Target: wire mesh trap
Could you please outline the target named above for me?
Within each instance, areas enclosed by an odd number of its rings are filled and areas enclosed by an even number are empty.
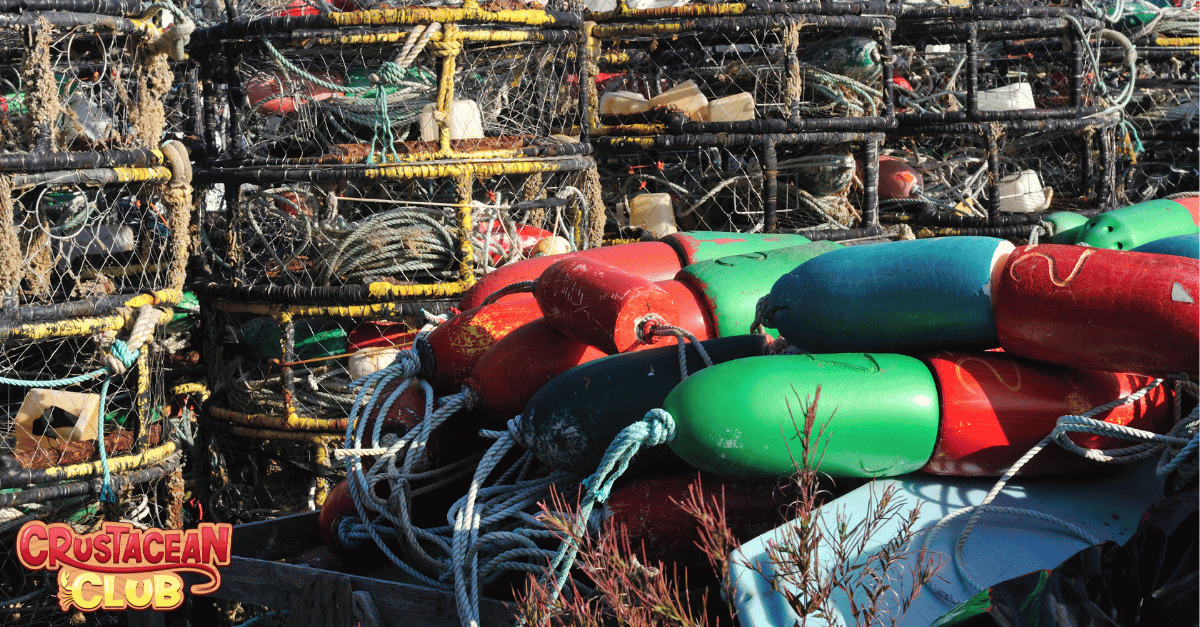
[[[749,232],[798,229],[819,239],[836,239],[861,235],[860,230],[878,226],[876,215],[877,160],[882,134],[828,133],[756,135],[688,135],[635,138],[596,138],[605,204],[621,217],[621,226],[636,226],[661,237],[676,228],[687,230],[731,230]]]
[[[892,110],[887,85],[891,82],[890,39],[894,23],[891,18],[830,14],[802,15],[770,12],[716,17],[686,18],[676,14],[692,7],[654,11],[652,19],[617,19],[598,23],[590,29],[589,61],[597,96],[591,135],[638,135],[721,132],[756,133],[808,130],[881,130],[891,125]]]
[[[362,302],[450,296],[467,288],[476,276],[504,262],[533,253],[531,247],[543,238],[559,237],[575,249],[599,245],[604,213],[592,159],[580,156],[538,160],[375,167],[328,165],[320,168],[272,167],[205,171],[209,179],[251,180],[222,212],[205,212],[205,231],[210,260],[222,282],[245,288],[268,286],[314,288],[309,300]],[[261,294],[273,302],[296,290],[279,290]],[[239,189],[233,182],[224,184],[227,191]]]
[[[1024,10],[1015,6],[1006,9],[974,10],[955,20],[935,19],[920,11],[900,17],[894,36],[897,120],[899,124],[1013,120],[1074,119],[1121,107],[1127,102],[1133,87],[1134,45],[1118,32],[1104,28],[1103,22],[1080,11],[1050,8]],[[1101,46],[1110,48],[1116,55],[1100,55]],[[1008,19],[991,19],[987,16],[1008,15]],[[1033,17],[1013,17],[1030,12]]]
[[[211,49],[201,60],[224,88],[214,90],[213,98],[230,100],[232,115],[212,122],[229,125],[214,132],[235,139],[221,154],[222,159],[321,157],[329,145],[343,144],[361,148],[361,161],[371,163],[462,157],[496,159],[555,154],[555,147],[578,140],[584,117],[579,86],[583,39],[578,16],[532,11],[476,12],[483,24],[458,26],[453,13],[438,21],[420,14],[371,11],[313,16],[310,20],[287,19],[271,32],[272,19],[248,22],[243,29],[215,27],[202,32]],[[237,40],[223,39],[244,31],[256,33]]]
[[[16,557],[16,532],[26,521],[66,522],[80,532],[94,531],[102,521],[125,521],[141,527],[182,528],[183,486],[175,422],[167,415],[162,378],[158,376],[161,361],[176,338],[167,328],[171,310],[144,305],[119,309],[102,316],[65,318],[23,323],[8,321],[1,324],[0,402],[5,413],[0,423],[0,564],[0,621],[24,624],[73,624],[76,618],[57,609],[55,575],[25,570]]]
[[[899,222],[931,227],[1006,228],[1037,223],[1046,212],[1067,211],[1092,214],[1116,207],[1114,187],[1117,121],[1115,117],[1070,121],[1064,120],[982,125],[963,124],[898,130],[891,133],[881,152],[886,163],[881,162],[880,221]],[[914,169],[922,179],[910,195],[889,194],[889,178],[894,180],[904,166]],[[1028,226],[1000,231],[968,231],[972,234],[1028,236]]]

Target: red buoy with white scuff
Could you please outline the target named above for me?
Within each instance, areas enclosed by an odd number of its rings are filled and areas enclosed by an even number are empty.
[[[923,180],[921,174],[902,160],[891,156],[880,156],[878,168],[878,191],[880,199],[890,199],[913,198],[923,191]]]
[[[1196,259],[1066,245],[1047,244],[1021,247],[1012,252],[993,285],[993,307],[1000,345],[1009,353],[1049,363],[1114,372],[1130,372],[1152,376],[1168,376],[1186,373],[1195,378],[1200,368],[1197,346],[1200,342],[1200,266]]]
[[[516,283],[535,280],[549,267],[565,258],[581,257],[596,260],[619,268],[626,272],[652,281],[669,280],[682,268],[679,256],[671,246],[660,242],[639,242],[628,244],[596,248],[550,256],[527,259],[505,265],[483,276],[465,292],[458,307],[464,310],[480,306],[489,295],[503,288]],[[530,297],[526,292],[500,297],[499,302]]]
[[[679,315],[673,299],[663,288],[648,280],[628,273],[610,265],[587,258],[576,257],[559,261],[545,270],[535,283],[534,296],[545,318],[561,332],[611,354],[629,351],[640,345],[656,343],[667,344],[667,338],[650,336],[643,342],[639,337],[639,328],[652,320],[675,326]]]
[[[462,381],[469,375],[479,358],[510,332],[524,324],[541,316],[541,311],[532,297],[490,304],[460,313],[439,326],[423,337],[417,339],[414,346],[422,362],[422,375],[439,395],[460,391]]]
[[[1035,362],[996,352],[943,352],[923,358],[937,380],[940,397],[941,421],[935,451],[922,470],[931,474],[965,476],[999,476],[1055,428],[1059,416],[1076,415],[1132,393],[1152,382],[1148,377],[1065,367]],[[1171,427],[1170,395],[1164,386],[1158,386],[1141,399],[1095,416],[1098,420],[1164,434]],[[1022,467],[1020,475],[1056,475],[1095,472],[1103,466],[1052,444]],[[1129,443],[1096,435],[1076,434],[1069,436],[1079,446],[1096,449],[1118,448]]]

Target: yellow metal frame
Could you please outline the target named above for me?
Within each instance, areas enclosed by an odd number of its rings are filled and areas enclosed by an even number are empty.
[[[271,316],[280,327],[280,359],[281,379],[288,377],[291,370],[288,357],[289,351],[286,328],[297,317],[321,316],[325,317],[359,319],[402,318],[401,303],[391,302],[344,306],[330,305],[288,305],[219,300],[207,304],[214,310],[230,313]],[[256,413],[246,413],[214,406],[209,408],[210,414],[215,418],[231,423],[259,429],[267,429],[280,433],[290,432],[325,433],[344,433],[349,419],[323,419],[300,416],[287,390],[287,384],[281,380],[286,411],[284,416]]]
[[[314,463],[332,469],[332,457],[329,450],[331,446],[340,447],[344,440],[344,434],[336,434],[274,429],[246,425],[233,421],[227,420],[222,416],[235,413],[213,407],[208,410],[212,420],[205,421],[205,427],[216,427],[232,435],[256,440],[306,443],[314,446]],[[322,504],[329,493],[324,481],[318,476],[316,480],[314,500],[318,506]]]
[[[434,22],[443,23],[442,29],[429,37],[429,51],[441,61],[435,105],[435,121],[438,126],[437,151],[385,155],[380,158],[386,163],[424,162],[438,160],[484,159],[489,160],[528,159],[519,149],[464,151],[455,150],[451,145],[449,119],[455,88],[454,75],[458,57],[463,51],[463,44],[467,42],[496,43],[515,43],[537,41],[536,32],[527,30],[461,30],[458,23],[466,21],[539,27],[544,28],[556,25],[552,15],[542,11],[530,10],[487,11],[480,9],[477,0],[467,0],[461,8],[413,8],[331,13],[328,18],[337,27],[370,27],[429,24]],[[369,45],[400,42],[408,38],[408,33],[347,33],[302,39],[304,47],[316,45]],[[556,129],[560,135],[575,129],[578,140],[578,127],[571,129]],[[580,67],[577,75],[586,75],[585,69]],[[579,45],[587,40],[581,36]]]
[[[83,337],[107,331],[120,331],[133,322],[137,314],[137,308],[146,305],[165,304],[169,306],[178,303],[182,296],[180,290],[165,290],[158,292],[136,295],[127,300],[125,306],[110,315],[40,322],[32,322],[11,327],[0,339],[43,340],[70,337]],[[149,368],[148,351],[143,350],[136,361],[135,402],[135,414],[138,419],[138,429],[134,442],[143,442],[147,434],[148,422],[153,406]],[[143,468],[160,462],[177,451],[175,442],[167,442],[137,453],[108,457],[109,472],[122,472]],[[44,469],[45,477],[51,481],[69,480],[95,476],[103,472],[102,462],[97,460],[62,466],[55,466]],[[159,308],[160,318],[158,325],[165,325],[172,319],[172,311]]]
[[[565,165],[587,157],[569,157],[535,160],[481,162],[471,161],[387,165],[354,172],[356,177],[384,180],[402,180],[440,178],[451,178],[461,182],[456,206],[459,252],[461,259],[458,281],[430,284],[400,285],[384,282],[373,282],[366,287],[371,300],[395,300],[429,298],[449,298],[463,293],[474,284],[474,252],[470,239],[473,228],[471,215],[472,203],[471,191],[461,187],[474,179],[510,175],[582,171]],[[353,311],[360,307],[387,307],[386,303],[375,305],[352,305],[341,307],[322,305],[285,305],[246,303],[244,312],[272,315],[288,310],[296,315],[334,315],[355,316],[359,313],[336,314],[331,312],[340,309]],[[219,307],[236,307],[232,304],[224,302]],[[584,237],[583,233],[577,228],[577,239]],[[360,315],[388,315],[381,312]]]

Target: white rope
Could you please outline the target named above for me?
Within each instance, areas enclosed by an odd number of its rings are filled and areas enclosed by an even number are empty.
[[[1169,473],[1187,460],[1195,460],[1200,441],[1198,413],[1195,409],[1186,420],[1178,422],[1168,435],[1164,435],[1094,419],[1097,415],[1122,405],[1137,402],[1163,382],[1158,378],[1148,385],[1124,397],[1092,409],[1080,415],[1067,415],[1058,419],[1055,429],[1027,452],[999,479],[979,505],[964,507],[946,516],[926,533],[924,546],[927,551],[935,530],[945,526],[952,520],[968,513],[972,514],[955,544],[953,559],[956,572],[968,586],[968,597],[984,588],[967,571],[963,556],[964,546],[983,512],[992,512],[1033,518],[1060,526],[1070,534],[1083,539],[1090,545],[1099,544],[1095,538],[1077,526],[1054,516],[1033,510],[995,507],[990,505],[1007,484],[1029,461],[1053,442],[1074,453],[1099,462],[1126,464],[1149,458],[1156,454],[1162,455],[1157,471],[1160,475]],[[1103,451],[1077,446],[1068,436],[1072,433],[1088,433],[1141,442],[1133,446]],[[932,581],[927,586],[935,595],[952,606],[962,601],[933,585]]]

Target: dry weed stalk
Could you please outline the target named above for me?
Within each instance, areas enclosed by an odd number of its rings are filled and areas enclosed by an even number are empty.
[[[818,469],[824,456],[823,436],[829,423],[816,424],[820,387],[804,409],[801,423],[792,411],[792,422],[801,445],[790,487],[796,496],[791,511],[793,520],[766,549],[767,560],[747,564],[782,593],[804,626],[810,618],[839,624],[835,595],[849,597],[849,610],[856,626],[896,625],[927,582],[931,581],[942,564],[941,558],[908,548],[915,534],[919,506],[906,510],[893,485],[868,499],[867,514],[854,524],[844,510],[835,512],[833,525],[820,522],[820,507],[829,496]],[[573,511],[557,493],[552,494],[550,504],[542,503],[542,524],[579,548],[578,569],[595,588],[589,591],[572,579],[561,596],[555,594],[553,585],[530,575],[526,592],[518,596],[519,616],[525,626],[609,627],[713,626],[734,623],[733,581],[729,574],[730,558],[741,544],[726,521],[724,494],[706,496],[697,477],[684,501],[672,501],[696,521],[699,539],[696,543],[722,581],[721,595],[727,603],[713,613],[708,592],[700,592],[700,599],[687,591],[686,572],[667,575],[663,562],[646,567],[634,552],[626,528],[607,525],[594,538],[575,526]],[[877,549],[873,549],[884,529],[895,521],[898,529]],[[833,565],[828,571],[820,568],[825,562]]]

